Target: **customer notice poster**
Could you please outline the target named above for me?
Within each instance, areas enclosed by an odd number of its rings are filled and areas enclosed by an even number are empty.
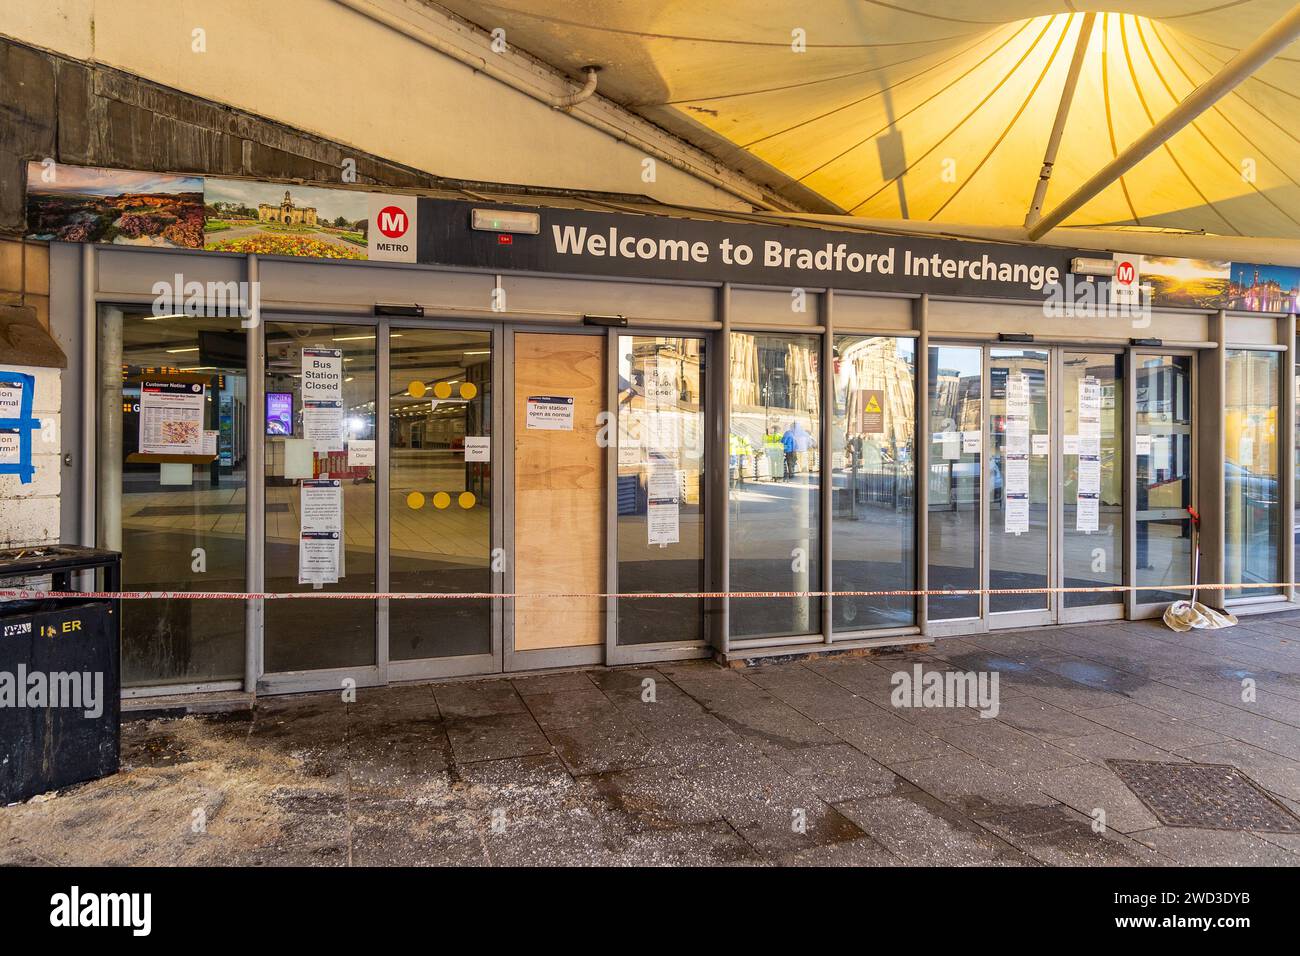
[[[1008,376],[1006,386],[1006,413],[1004,425],[1005,445],[1004,482],[1005,486],[1004,533],[1019,535],[1029,531],[1030,453],[1030,385],[1028,376],[1022,373]]]
[[[343,353],[341,349],[303,348],[301,355],[301,384],[303,411],[303,437],[312,443],[314,450],[319,453],[344,450],[343,433]]]
[[[1078,383],[1078,447],[1076,507],[1076,531],[1090,533],[1099,529],[1099,496],[1101,488],[1100,444],[1101,428],[1100,420],[1102,397],[1100,380],[1093,376],[1085,376]]]
[[[343,574],[341,568],[343,519],[341,482],[337,479],[303,480],[300,485],[300,542],[298,583],[319,586],[326,583],[336,583]]]
[[[141,382],[138,451],[143,454],[178,456],[199,456],[203,454],[204,415],[206,407],[206,387],[200,383],[146,379]]]

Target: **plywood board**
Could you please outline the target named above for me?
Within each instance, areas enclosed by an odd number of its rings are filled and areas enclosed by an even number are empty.
[[[559,333],[516,333],[514,341],[514,485],[514,513],[515,590],[520,593],[555,592],[597,593],[603,591],[605,556],[604,511],[604,449],[597,444],[597,419],[604,402],[604,338],[596,336]],[[515,600],[514,647],[516,651],[601,644],[604,639],[604,601],[599,598],[525,598]],[[573,430],[530,429],[526,427],[528,396],[570,396],[574,398]]]

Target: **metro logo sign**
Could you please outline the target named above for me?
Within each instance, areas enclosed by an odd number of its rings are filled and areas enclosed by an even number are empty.
[[[370,198],[368,240],[368,258],[373,261],[417,262],[416,249],[417,197],[372,194]]]
[[[1115,270],[1110,282],[1110,303],[1118,305],[1135,306],[1140,304],[1141,274],[1143,256],[1114,253]]]
[[[405,212],[398,207],[390,205],[379,211],[377,219],[377,227],[382,234],[391,239],[400,239],[406,234],[409,220]]]

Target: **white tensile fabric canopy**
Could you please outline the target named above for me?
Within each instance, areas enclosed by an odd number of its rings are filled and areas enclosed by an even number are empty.
[[[1044,209],[1048,212],[1294,7],[1288,0],[1121,0],[1112,6],[1092,8],[1080,0],[896,0],[565,0],[439,0],[443,6],[489,30],[504,26],[509,43],[575,75],[587,64],[601,64],[600,92],[768,183],[806,209],[870,218],[1020,227],[1025,221],[1086,13],[1095,12]],[[1300,49],[1292,44],[1067,219],[1064,226],[1182,230],[1225,236],[1300,237]]]

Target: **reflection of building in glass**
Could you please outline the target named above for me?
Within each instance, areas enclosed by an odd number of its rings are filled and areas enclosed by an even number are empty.
[[[837,358],[836,379],[836,413],[847,417],[844,423],[846,435],[856,435],[871,431],[874,439],[899,447],[910,446],[914,438],[915,426],[914,414],[915,404],[913,363],[910,353],[900,353],[898,340],[892,337],[870,337],[843,346]],[[870,390],[884,392],[880,412],[883,416],[882,430],[867,428],[871,414],[861,397]]]
[[[818,415],[817,356],[813,338],[807,336],[807,341],[790,341],[781,336],[759,336],[743,333],[733,333],[731,355],[732,400],[735,405],[764,406],[775,409],[785,409],[814,416]]]
[[[630,387],[635,396],[645,396],[646,377],[651,365],[657,366],[657,372],[667,382],[671,382],[675,401],[697,406],[701,404],[699,367],[702,340],[694,338],[657,338],[652,341],[640,341],[632,348],[631,357],[630,379],[620,383],[620,387]]]
[[[940,423],[951,421],[953,428],[964,431],[978,431],[981,427],[981,389],[980,376],[976,374],[963,376],[957,370],[939,369],[937,373],[935,393],[930,412],[932,419]]]

